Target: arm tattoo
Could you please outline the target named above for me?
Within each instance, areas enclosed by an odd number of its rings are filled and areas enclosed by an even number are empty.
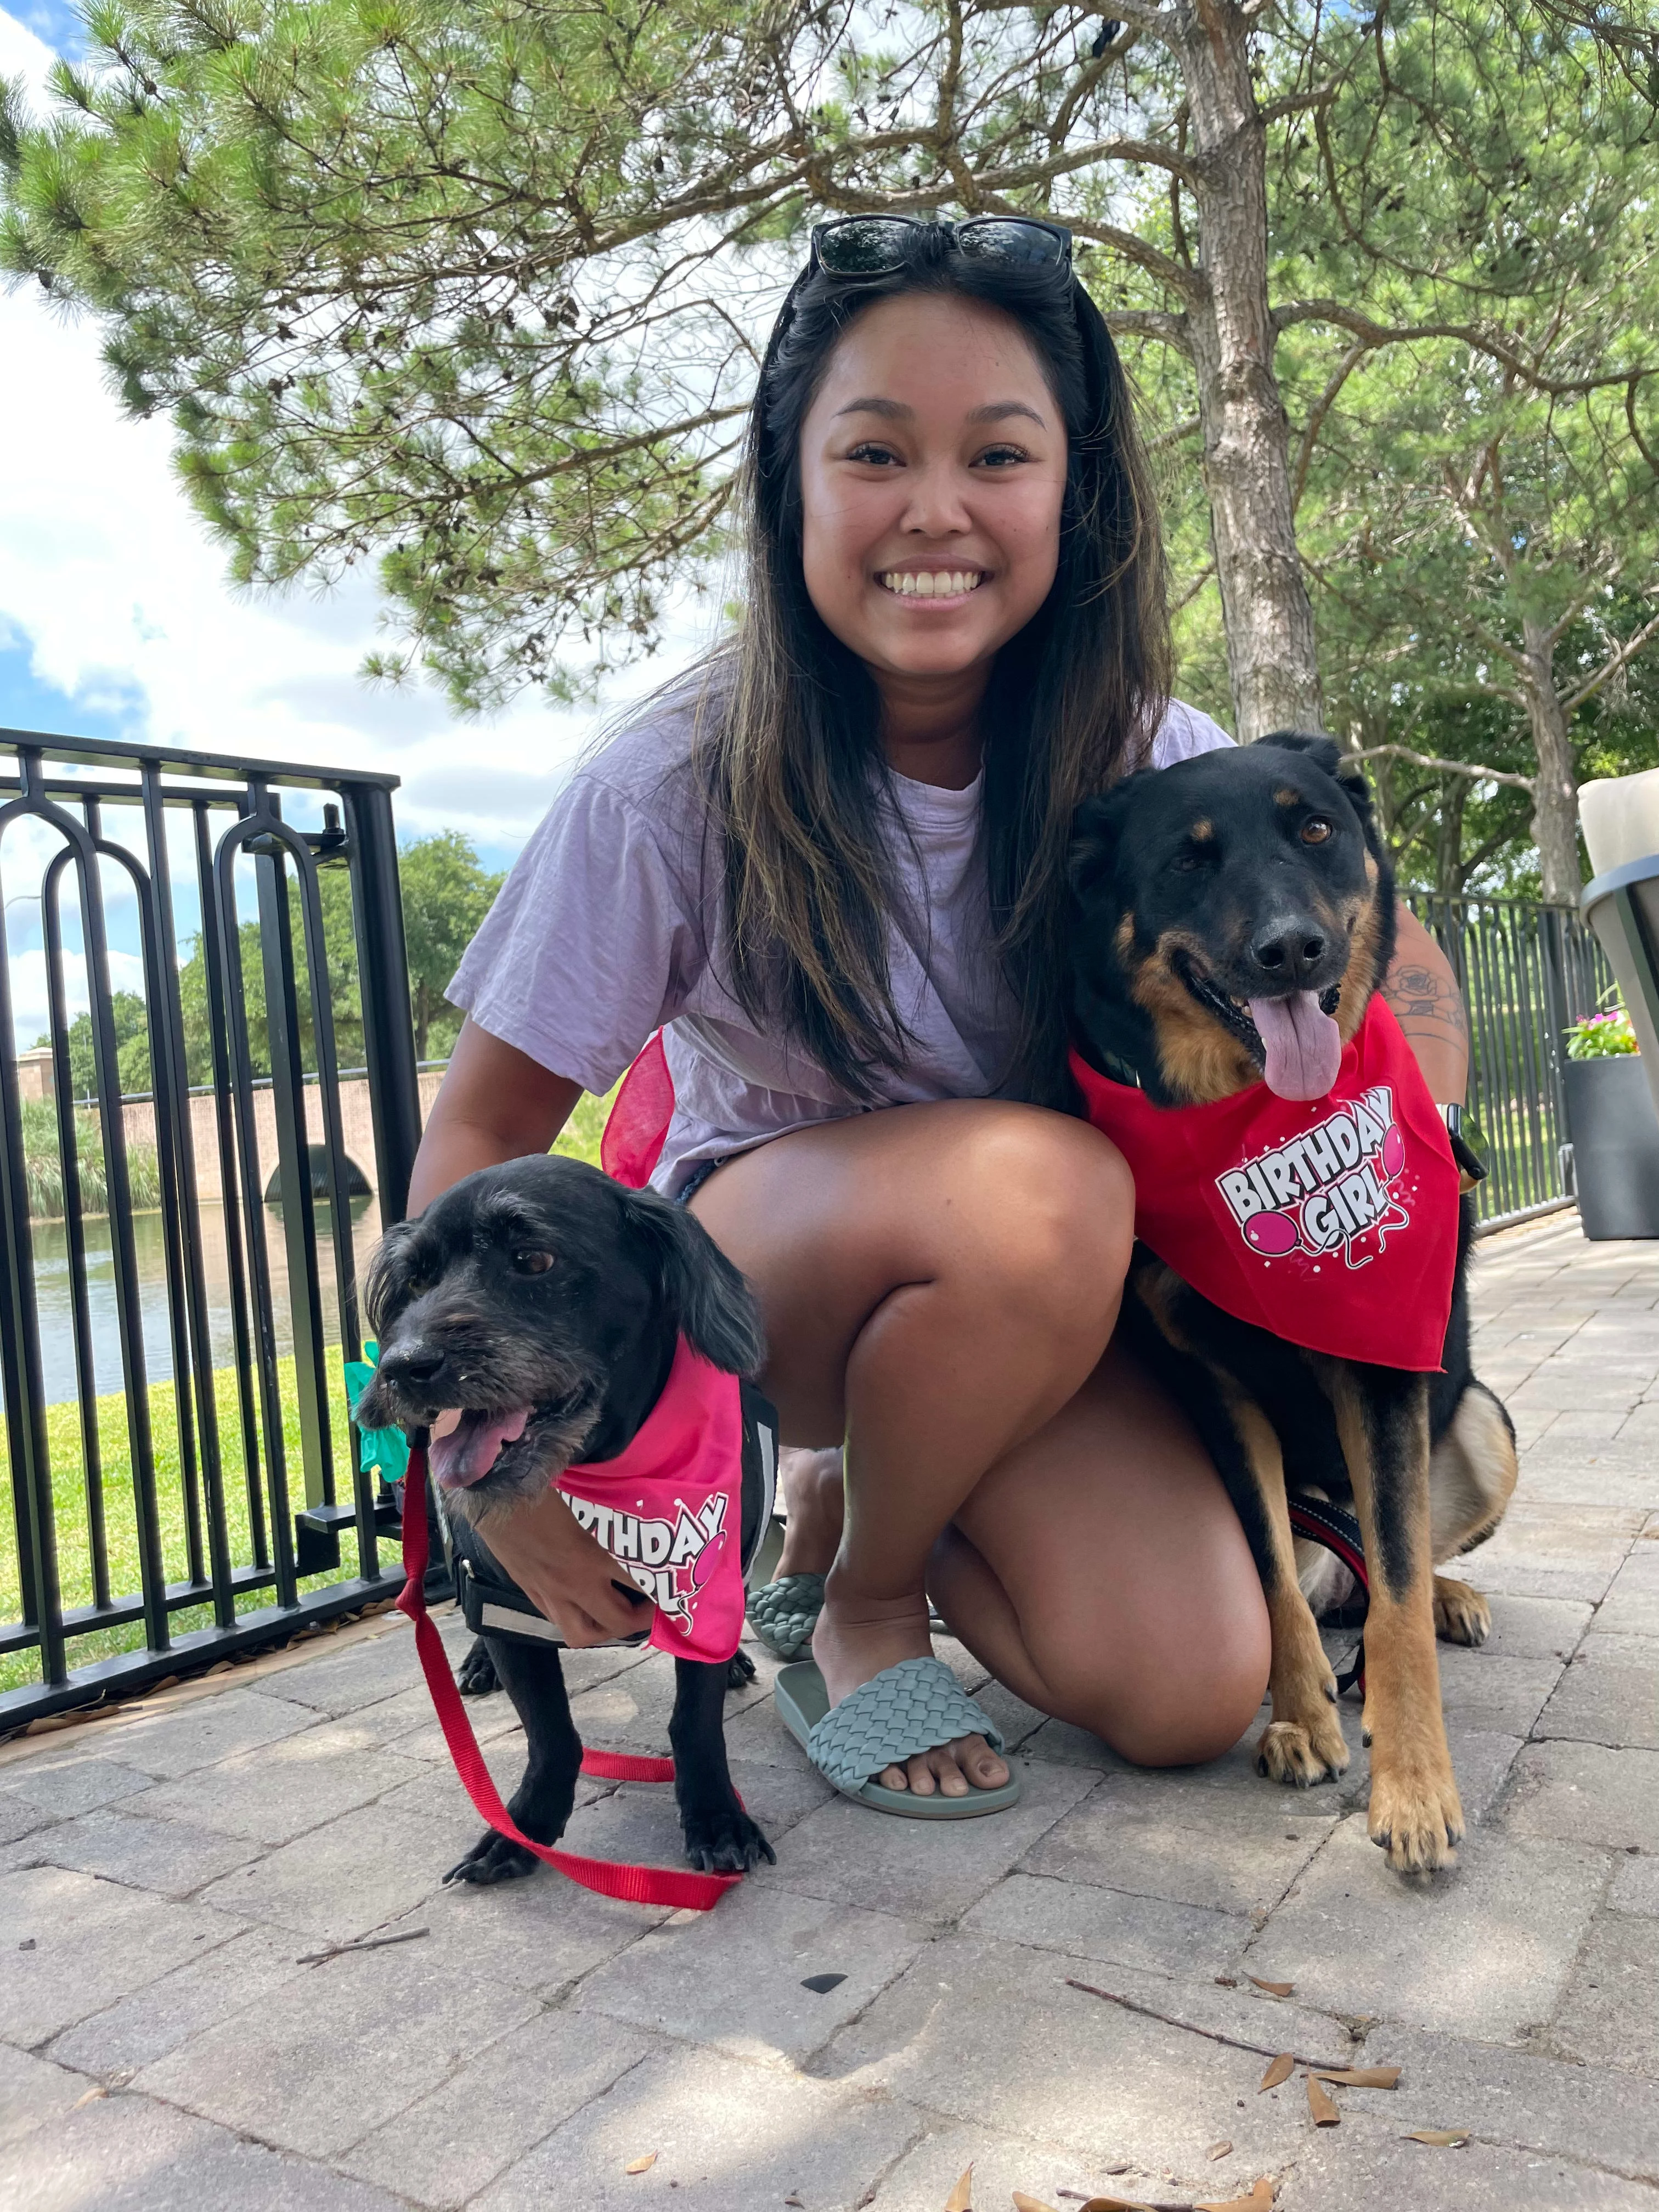
[[[1421,965],[1407,965],[1392,968],[1382,982],[1382,994],[1405,1031],[1409,1032],[1413,1024],[1432,1024],[1450,1030],[1461,1042],[1468,1041],[1468,1023],[1462,999],[1454,980]]]

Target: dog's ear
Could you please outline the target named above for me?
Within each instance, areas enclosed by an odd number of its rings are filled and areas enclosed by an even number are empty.
[[[369,1328],[376,1337],[384,1337],[411,1294],[413,1249],[416,1241],[417,1223],[406,1220],[392,1225],[384,1232],[368,1263],[362,1290],[362,1310]]]
[[[1376,848],[1370,781],[1362,768],[1351,761],[1329,737],[1296,732],[1275,732],[1264,736],[1256,743],[1300,754],[1338,783],[1353,806],[1368,845]]]
[[[1073,896],[1082,898],[1109,876],[1115,863],[1120,842],[1122,811],[1119,795],[1125,787],[1121,784],[1113,793],[1085,800],[1074,815],[1067,866],[1068,878]]]
[[[690,1211],[647,1189],[628,1194],[624,1202],[629,1225],[651,1251],[663,1292],[681,1331],[694,1350],[722,1371],[754,1376],[764,1364],[765,1345],[758,1313],[750,1285]]]

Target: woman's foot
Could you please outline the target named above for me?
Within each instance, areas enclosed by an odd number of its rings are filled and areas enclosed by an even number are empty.
[[[793,1574],[828,1574],[840,1544],[844,1510],[842,1449],[838,1447],[826,1449],[784,1449],[779,1454],[779,1478],[787,1514],[784,1541],[774,1576],[777,1580]]]
[[[932,1656],[928,1605],[923,1593],[893,1600],[863,1597],[847,1590],[844,1576],[832,1570],[812,1642],[813,1656],[823,1677],[832,1707],[865,1682],[904,1660]],[[910,1757],[903,1765],[890,1765],[874,1778],[890,1790],[910,1790],[921,1797],[938,1793],[956,1798],[968,1795],[970,1788],[995,1789],[1008,1782],[1010,1769],[977,1733]]]

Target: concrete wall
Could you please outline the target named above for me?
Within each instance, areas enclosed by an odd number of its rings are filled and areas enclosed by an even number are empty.
[[[369,1088],[366,1078],[343,1079],[339,1087],[345,1149],[373,1188],[377,1182]],[[198,1193],[202,1204],[219,1202],[222,1194],[216,1104],[211,1095],[192,1095],[190,1101]],[[261,1194],[277,1162],[274,1094],[268,1085],[254,1090],[254,1115]],[[123,1117],[127,1144],[155,1146],[156,1136],[154,1106],[148,1099],[124,1101]],[[325,1138],[319,1090],[313,1083],[305,1086],[309,1141],[321,1143]],[[434,1067],[418,1075],[422,1124],[441,1083],[443,1070]]]

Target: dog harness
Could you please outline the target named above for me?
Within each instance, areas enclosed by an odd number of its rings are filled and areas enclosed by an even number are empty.
[[[1314,1103],[1279,1098],[1261,1080],[1228,1098],[1197,1106],[1158,1107],[1137,1087],[1100,1075],[1073,1050],[1070,1063],[1092,1123],[1116,1143],[1134,1173],[1137,1237],[1205,1297],[1231,1316],[1319,1353],[1417,1372],[1440,1370],[1455,1283],[1461,1182],[1444,1126],[1391,1011],[1374,996],[1357,1034],[1343,1048],[1338,1079],[1328,1097]]]

